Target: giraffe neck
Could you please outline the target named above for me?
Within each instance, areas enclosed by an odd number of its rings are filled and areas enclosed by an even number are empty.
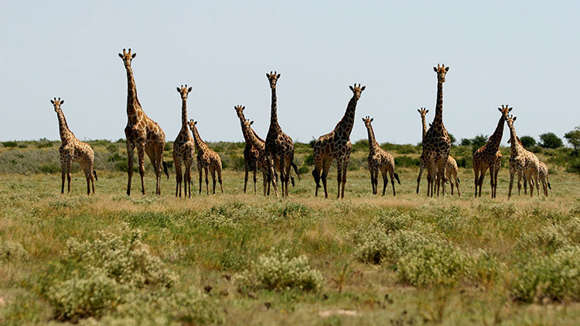
[[[443,111],[443,82],[438,80],[437,89],[437,94],[436,111],[435,116],[432,127],[437,129],[435,130],[442,130],[443,126],[443,121],[442,117]]]
[[[256,132],[250,127],[247,128],[248,138],[249,142],[260,151],[264,151],[265,149],[265,143],[258,137]]]
[[[207,146],[203,140],[201,138],[199,134],[196,126],[194,125],[192,129],[196,148],[197,151],[202,154],[206,151],[207,147]]]
[[[61,141],[65,142],[66,141],[70,140],[75,135],[70,130],[68,126],[64,115],[62,111],[63,110],[58,110],[57,113],[59,124],[59,129]]]
[[[371,154],[373,154],[377,152],[377,148],[379,147],[375,137],[374,131],[372,125],[367,127],[368,138],[369,146],[369,150]]]
[[[187,117],[187,100],[186,98],[182,98],[182,130],[185,129],[187,129],[188,122]]]
[[[277,100],[276,89],[275,87],[271,87],[271,116],[270,129],[275,128],[275,129],[279,129],[279,127],[277,115]]]
[[[496,129],[493,134],[489,137],[487,144],[487,145],[493,152],[494,153],[498,151],[503,134],[504,125],[505,119],[503,115],[502,115],[499,120]]]
[[[523,148],[522,147],[519,143],[514,126],[509,124],[508,124],[510,131],[510,136],[511,152],[512,156],[516,156],[520,153]]]
[[[135,123],[138,117],[138,111],[140,108],[140,104],[137,95],[137,91],[132,69],[131,67],[126,65],[127,79],[128,84],[127,107],[127,113],[129,121]]]
[[[356,106],[358,101],[358,99],[353,95],[348,104],[345,113],[343,117],[335,127],[335,133],[338,133],[350,136],[353,127],[355,115]]]
[[[427,131],[426,119],[425,115],[421,115],[422,127],[422,140],[423,142],[426,135]]]

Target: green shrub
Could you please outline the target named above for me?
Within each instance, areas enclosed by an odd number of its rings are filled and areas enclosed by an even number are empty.
[[[524,252],[535,249],[545,253],[552,253],[561,248],[571,244],[567,237],[563,234],[559,228],[553,225],[549,225],[536,232],[528,233],[523,234],[518,240],[516,248]]]
[[[559,250],[555,253],[549,256],[543,256],[533,259],[519,268],[515,282],[512,285],[512,293],[515,299],[526,302],[538,302],[572,300],[576,301],[580,299],[580,246],[571,246]]]
[[[44,164],[39,167],[39,171],[43,173],[50,174],[54,173],[61,172],[61,167],[57,164],[51,163],[53,164]]]
[[[403,155],[395,157],[395,165],[398,167],[411,167],[418,166],[420,165],[420,161],[419,159],[410,157],[405,155]]]
[[[468,273],[470,277],[473,281],[478,283],[489,284],[499,279],[501,274],[505,270],[505,266],[496,259],[496,258],[489,254],[483,249],[479,249],[471,258],[471,263],[468,269]]]
[[[3,146],[9,148],[13,148],[18,146],[18,143],[15,141],[5,141],[7,142],[2,142]]]
[[[318,270],[312,269],[309,265],[307,257],[303,255],[298,257],[290,258],[287,250],[276,252],[274,251],[267,255],[260,256],[257,261],[251,267],[242,274],[238,275],[237,280],[242,292],[260,289],[275,290],[281,290],[298,289],[304,291],[318,291],[322,286],[323,279],[322,275]]]
[[[0,241],[0,261],[26,260],[29,256],[28,252],[24,248],[19,242],[9,241]]]

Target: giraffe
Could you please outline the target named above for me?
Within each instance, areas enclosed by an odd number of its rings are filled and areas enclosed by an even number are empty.
[[[497,182],[497,173],[496,169],[498,157],[500,161],[499,164],[501,164],[501,153],[499,153],[499,149],[503,134],[505,121],[509,113],[513,109],[507,105],[503,105],[498,108],[501,115],[496,128],[494,132],[485,144],[474,152],[472,157],[473,161],[474,180],[475,190],[474,196],[477,197],[477,196],[481,197],[481,190],[486,171],[489,167],[490,173],[491,198],[496,198]]]
[[[60,106],[65,102],[59,98],[55,98],[51,100],[59,122],[59,129],[61,141],[61,145],[59,148],[59,152],[61,167],[61,194],[65,193],[64,192],[65,174],[68,182],[67,190],[70,194],[71,174],[71,168],[72,162],[78,162],[84,172],[87,184],[87,195],[90,195],[92,187],[92,193],[95,193],[94,181],[97,180],[97,175],[94,169],[94,152],[89,144],[79,141],[68,127],[64,114]]]
[[[525,177],[521,171],[519,172],[516,171],[515,174],[516,172],[518,178],[517,183],[518,191],[518,195],[521,195],[522,181],[522,177],[523,179],[523,184],[524,194],[527,194],[527,185],[528,183]],[[516,139],[521,146],[523,147],[523,145],[520,140],[519,137],[516,137]],[[510,173],[513,168],[510,163],[509,169],[510,167]],[[508,144],[511,144],[511,139],[508,139]]]
[[[260,152],[257,146],[253,145],[250,139],[250,134],[246,133],[245,126],[246,119],[244,115],[243,111],[245,107],[237,104],[234,108],[240,121],[241,126],[243,135],[245,140],[244,157],[244,170],[245,174],[244,179],[244,193],[246,193],[248,178],[249,171],[253,171],[254,193],[256,193],[256,174],[259,167],[260,157]],[[259,144],[263,147],[265,146],[264,141],[252,130],[257,139]]]
[[[133,171],[133,153],[136,147],[138,158],[139,170],[141,182],[141,192],[145,195],[144,179],[143,181],[145,171],[144,164],[144,155],[147,154],[155,170],[156,178],[156,194],[160,195],[161,191],[160,184],[162,166],[167,177],[169,177],[166,164],[163,160],[163,153],[165,142],[165,134],[159,125],[147,116],[143,110],[137,96],[137,91],[131,64],[137,53],[132,53],[130,48],[127,52],[124,48],[123,52],[118,54],[123,61],[126,70],[128,83],[127,110],[128,121],[125,130],[128,159],[128,174],[127,195],[130,195],[131,189],[131,182]]]
[[[291,138],[283,132],[278,122],[277,113],[277,100],[276,89],[277,81],[281,75],[274,71],[266,74],[271,88],[271,116],[269,129],[267,134],[265,148],[266,154],[270,156],[280,173],[280,180],[282,197],[288,197],[288,186],[291,166],[294,156],[294,144]]]
[[[257,150],[258,154],[258,159],[256,163],[262,172],[263,178],[263,190],[265,196],[270,193],[270,183],[273,186],[276,197],[278,197],[277,188],[277,182],[275,176],[275,167],[273,161],[270,156],[266,155],[265,148],[265,144],[263,140],[259,138],[257,134],[252,128],[253,121],[245,119],[242,123],[242,127],[244,134],[247,134],[248,140],[251,145]],[[244,106],[240,109],[243,110]]]
[[[547,166],[544,162],[540,161],[539,162],[539,180],[542,184],[542,188],[545,196],[547,197],[548,195],[548,189],[552,190],[551,189],[551,186],[549,180],[549,171]],[[532,185],[529,187],[533,187]]]
[[[382,194],[384,197],[388,181],[387,172],[391,179],[391,181],[393,192],[393,196],[396,196],[396,193],[394,181],[395,178],[400,185],[400,180],[398,174],[394,172],[395,168],[395,162],[392,155],[380,147],[376,140],[372,125],[371,123],[374,119],[368,116],[362,119],[367,129],[369,146],[368,165],[371,176],[372,193],[377,195],[378,179],[379,169],[383,178],[383,189]]]
[[[514,173],[522,174],[529,181],[534,183],[536,187],[538,195],[539,197],[539,186],[538,182],[539,168],[539,161],[535,155],[524,148],[517,139],[514,123],[517,117],[509,116],[506,121],[510,130],[510,142],[511,146],[510,165],[510,180],[508,194],[508,200],[511,196],[511,192],[513,185]],[[530,196],[533,197],[533,189],[531,186],[530,191]]]
[[[344,198],[344,191],[346,180],[347,169],[352,148],[350,137],[354,123],[355,112],[358,101],[362,93],[366,87],[356,83],[348,88],[354,93],[352,97],[349,101],[345,112],[342,118],[331,132],[321,136],[316,140],[313,146],[314,152],[314,161],[315,167],[312,173],[316,184],[315,193],[316,197],[320,186],[320,179],[322,179],[326,199],[328,197],[327,188],[327,177],[332,160],[336,159],[337,163],[337,173],[338,189],[337,198]]]
[[[437,195],[439,195],[439,189],[442,185],[443,196],[445,193],[445,168],[451,145],[450,138],[443,124],[443,86],[446,74],[450,68],[443,65],[439,65],[433,68],[437,75],[437,97],[435,117],[431,126],[428,130],[423,140],[423,151],[421,157],[421,166],[428,167],[428,176],[432,175],[435,182],[431,183],[431,187],[430,196],[433,196],[434,192],[435,183],[437,184]],[[420,169],[418,179],[417,193],[421,177],[422,169]]]
[[[208,177],[208,173],[211,173],[213,184],[213,194],[215,194],[216,184],[216,171],[217,173],[218,181],[220,185],[221,192],[223,193],[222,176],[222,164],[220,156],[214,151],[210,149],[200,136],[196,126],[198,122],[190,119],[189,126],[193,134],[197,155],[197,166],[199,173],[199,192],[201,195],[202,189],[202,171],[205,171],[206,194],[209,194]]]
[[[183,181],[184,189],[184,197],[186,196],[191,197],[191,166],[192,168],[195,152],[195,146],[193,138],[190,133],[188,126],[187,113],[187,98],[192,89],[186,85],[182,85],[176,89],[180,95],[182,102],[181,128],[173,144],[173,157],[176,173],[176,190],[175,195],[181,197],[182,191],[181,185]],[[185,170],[182,175],[181,164],[184,163]]]
[[[454,185],[457,190],[458,195],[460,198],[461,194],[459,184],[460,184],[460,180],[458,176],[458,166],[456,160],[450,155],[449,154],[447,161],[445,169],[445,174],[446,180],[448,180],[450,184],[451,190],[451,195],[455,194],[454,193]]]

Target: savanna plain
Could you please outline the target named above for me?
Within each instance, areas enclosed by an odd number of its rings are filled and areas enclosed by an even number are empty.
[[[489,199],[489,174],[485,179],[482,197],[473,199],[473,173],[470,167],[471,146],[454,146],[451,153],[458,160],[462,194],[435,198],[426,198],[426,180],[422,181],[420,195],[415,194],[419,146],[383,144],[396,158],[401,184],[396,184],[397,196],[393,197],[390,182],[385,196],[373,195],[366,165],[367,145],[363,140],[354,145],[344,200],[336,200],[336,171],[333,167],[329,179],[329,199],[314,196],[310,145],[296,144],[296,161],[302,174],[286,199],[262,196],[259,173],[256,193],[250,176],[246,195],[243,191],[243,143],[211,143],[224,162],[224,194],[198,194],[198,172],[194,170],[193,198],[175,198],[175,177],[173,168],[169,179],[162,178],[162,196],[154,196],[154,175],[149,165],[146,175],[146,196],[139,193],[138,173],[134,175],[132,196],[126,196],[126,158],[124,142],[93,141],[97,169],[96,195],[87,196],[84,178],[76,165],[70,194],[60,195],[59,141],[7,142],[0,146],[0,325],[22,325],[76,323],[83,325],[191,325],[214,324],[237,325],[414,325],[433,324],[456,325],[579,325],[580,317],[580,175],[570,167],[572,149],[536,149],[538,157],[549,164],[551,188],[549,197],[516,193],[507,201],[509,148],[501,148],[504,156],[496,199]],[[166,160],[171,164],[170,151],[166,151]]]

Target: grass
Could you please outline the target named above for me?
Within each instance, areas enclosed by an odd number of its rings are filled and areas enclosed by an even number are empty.
[[[147,195],[125,196],[126,175],[118,170],[98,168],[97,194],[87,198],[82,174],[73,173],[72,194],[61,196],[59,173],[2,174],[0,185],[0,325],[11,325],[77,322],[84,324],[144,324],[385,325],[434,324],[576,325],[580,322],[578,249],[580,245],[580,177],[557,166],[551,168],[552,192],[548,198],[515,195],[507,202],[507,168],[500,170],[497,200],[489,199],[489,186],[485,186],[482,199],[472,199],[472,170],[460,169],[462,198],[426,199],[424,181],[419,196],[415,195],[416,167],[398,167],[402,184],[397,186],[397,198],[371,195],[368,172],[362,168],[349,171],[345,200],[314,198],[314,180],[307,174],[290,190],[291,198],[284,200],[243,193],[243,173],[228,168],[224,174],[224,194],[209,196],[196,194],[188,200],[174,198],[174,175],[162,181],[162,196],[151,195],[155,183],[150,170],[146,175]],[[102,142],[103,152],[123,152],[123,144]],[[11,147],[0,151],[46,151],[31,144],[27,148]],[[329,177],[330,196],[336,196],[335,169]],[[171,275],[171,282],[155,282],[151,275]],[[238,151],[238,145],[221,144],[225,149]],[[415,157],[410,148],[403,148],[404,156]],[[364,157],[364,149],[354,154]],[[304,150],[300,162],[310,151]]]

